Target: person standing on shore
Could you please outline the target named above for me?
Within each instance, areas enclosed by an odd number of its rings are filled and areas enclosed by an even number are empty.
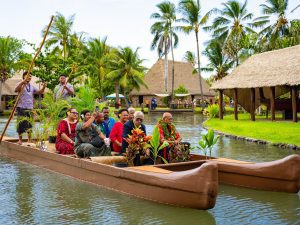
[[[71,84],[66,82],[66,75],[62,74],[61,74],[59,78],[59,83],[54,89],[55,98],[56,100],[62,98],[66,100],[74,94],[74,89],[72,85]]]
[[[24,88],[17,105],[16,112],[17,110],[18,120],[20,121],[17,126],[17,132],[19,137],[18,144],[22,144],[22,134],[26,132],[27,132],[28,136],[28,142],[31,142],[31,136],[32,130],[31,132],[32,125],[29,120],[32,116],[31,117],[31,112],[33,108],[34,100],[34,94],[43,94],[47,84],[45,83],[42,84],[42,87],[39,91],[37,88],[30,84],[31,78],[31,74],[29,74],[26,70],[23,74],[23,81],[19,82],[15,88],[15,92],[20,93],[22,89],[23,85],[25,87]]]

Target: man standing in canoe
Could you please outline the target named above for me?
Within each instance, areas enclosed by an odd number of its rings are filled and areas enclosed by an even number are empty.
[[[73,86],[69,83],[67,83],[66,79],[66,75],[62,74],[61,74],[59,78],[59,82],[61,82],[54,88],[54,92],[56,100],[62,98],[66,100],[74,94],[74,90]]]
[[[14,91],[20,93],[23,85],[25,86],[21,95],[16,109],[18,117],[19,122],[17,126],[17,132],[19,136],[19,139],[18,144],[22,144],[22,134],[26,132],[27,132],[28,136],[28,142],[31,142],[31,130],[32,126],[29,120],[30,120],[31,116],[31,110],[33,109],[34,99],[34,94],[43,94],[47,84],[45,83],[43,84],[41,89],[39,91],[37,88],[30,84],[31,78],[31,74],[29,74],[26,70],[23,74],[23,81],[19,82]]]

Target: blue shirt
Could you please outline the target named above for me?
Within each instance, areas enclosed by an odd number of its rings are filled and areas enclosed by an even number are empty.
[[[109,137],[111,131],[113,126],[114,126],[115,122],[115,121],[114,119],[109,117],[109,118],[107,121],[103,121],[103,124],[104,132],[107,138]]]

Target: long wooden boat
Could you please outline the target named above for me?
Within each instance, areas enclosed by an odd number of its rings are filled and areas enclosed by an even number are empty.
[[[255,163],[236,160],[224,158],[215,158],[211,157],[210,160],[218,163],[219,183],[224,184],[244,187],[262,190],[283,192],[294,193],[298,193],[300,189],[300,155],[294,154],[279,160],[269,162]],[[200,164],[201,160],[206,159],[206,157],[201,155],[191,155],[192,162],[186,162],[181,165],[182,169],[191,169],[196,167]],[[178,169],[179,165],[176,166]]]
[[[46,151],[42,151],[37,148],[16,144],[14,140],[3,140],[0,146],[0,154],[54,171],[74,177],[84,181],[90,182],[113,190],[156,202],[172,205],[206,210],[215,206],[218,189],[218,173],[217,164],[203,160],[199,161],[196,166],[191,169],[183,170],[178,170],[174,165],[166,166],[162,168],[151,166],[120,168],[110,165],[94,162],[90,160],[76,158],[71,156],[62,155]]]

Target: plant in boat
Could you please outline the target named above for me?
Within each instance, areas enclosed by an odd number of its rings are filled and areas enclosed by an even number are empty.
[[[189,160],[190,158],[190,144],[186,142],[181,142],[176,144],[170,149],[169,156],[169,162],[173,163],[178,162],[184,162]]]
[[[167,141],[165,141],[162,143],[161,144],[159,131],[157,126],[156,125],[153,131],[152,136],[152,137],[148,145],[148,147],[150,150],[151,151],[154,163],[155,165],[157,161],[158,156],[164,163],[168,163],[167,160],[160,156],[159,153],[162,149],[170,145],[169,144]]]
[[[132,131],[132,135],[128,135],[128,138],[124,138],[124,139],[128,144],[128,146],[126,150],[126,155],[129,165],[133,165],[133,161],[137,155],[145,155],[149,140],[151,140],[152,137],[150,136],[146,136],[146,135],[141,129],[137,128],[133,130]]]
[[[202,141],[201,139],[198,143],[198,147],[197,145],[196,148],[203,151],[205,156],[206,158],[207,156],[207,151],[209,151],[209,155],[211,158],[211,152],[213,147],[217,142],[219,138],[219,136],[215,136],[213,130],[209,129],[207,133],[208,134],[202,135]]]

